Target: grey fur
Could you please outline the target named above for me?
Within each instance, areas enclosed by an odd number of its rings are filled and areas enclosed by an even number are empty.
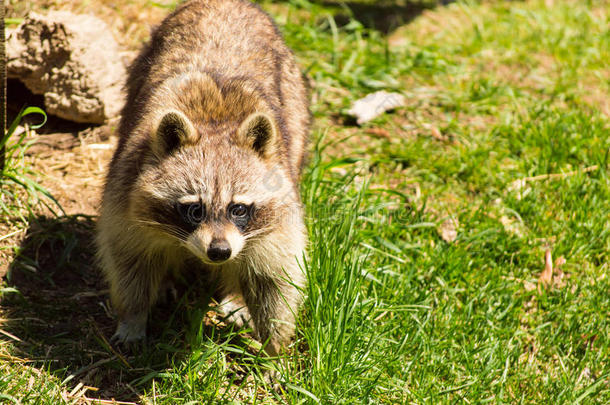
[[[241,322],[252,320],[256,335],[262,341],[270,340],[266,350],[275,355],[285,346],[294,332],[295,315],[302,299],[298,289],[306,283],[299,261],[304,257],[307,240],[298,188],[305,153],[309,123],[308,101],[304,82],[292,55],[269,17],[256,6],[244,0],[187,1],[161,23],[131,68],[127,84],[128,96],[118,131],[120,140],[109,169],[103,198],[97,238],[99,261],[110,286],[112,303],[119,317],[115,340],[132,341],[145,336],[146,317],[170,274],[196,258],[205,268],[219,276],[226,297],[221,308],[233,308],[233,318]],[[194,228],[187,228],[174,208],[178,202],[201,201],[207,217]],[[211,240],[226,240],[231,247],[231,257],[223,264],[212,263],[206,252]],[[252,206],[252,216],[246,224],[230,220],[230,207],[238,202]]]

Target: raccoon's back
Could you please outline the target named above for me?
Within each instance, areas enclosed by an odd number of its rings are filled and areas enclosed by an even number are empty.
[[[181,5],[155,29],[150,40],[131,66],[127,83],[127,101],[122,113],[122,119],[119,128],[119,153],[133,129],[138,126],[147,108],[149,99],[159,84],[170,78],[188,74],[192,72],[205,72],[222,82],[223,78],[244,78],[260,89],[266,101],[279,114],[281,130],[292,172],[299,172],[303,161],[310,118],[306,90],[302,76],[292,55],[270,17],[257,6],[246,0],[191,0]]]
[[[154,80],[155,76],[174,73],[190,69],[229,72],[233,75],[255,76],[262,82],[270,81],[269,75],[277,69],[276,61],[289,53],[271,19],[256,6],[246,1],[238,0],[200,0],[185,3],[166,19],[154,34],[152,42],[153,58],[150,62],[153,67],[150,78]]]
[[[269,96],[277,96],[277,80],[279,76],[278,70],[284,60],[292,56],[270,18],[256,6],[246,0],[193,0],[183,4],[170,14],[152,34],[151,40],[131,67],[127,84],[128,98],[126,107],[143,98],[159,83],[170,77],[194,71],[248,78],[262,87]]]

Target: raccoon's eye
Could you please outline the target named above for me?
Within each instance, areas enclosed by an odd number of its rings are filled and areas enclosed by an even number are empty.
[[[205,218],[206,211],[204,205],[200,203],[177,203],[176,206],[177,210],[181,217],[184,222],[190,225],[197,225],[201,223]]]
[[[245,231],[248,225],[252,211],[253,205],[236,204],[232,204],[228,206],[227,213],[228,218],[234,223],[237,228],[243,232]]]
[[[249,211],[247,206],[243,204],[234,204],[229,207],[229,214],[235,219],[239,219],[247,217]]]

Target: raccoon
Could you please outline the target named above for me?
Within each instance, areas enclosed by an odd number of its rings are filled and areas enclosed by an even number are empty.
[[[306,153],[310,117],[306,85],[295,60],[270,17],[257,6],[245,0],[193,0],[182,4],[152,32],[151,39],[130,67],[127,83],[127,97],[118,129],[119,141],[110,165],[104,190],[96,240],[100,265],[109,284],[111,301],[119,319],[114,341],[131,342],[145,337],[148,313],[171,277],[182,270],[209,272],[219,279],[223,297],[219,308],[236,323],[249,322],[259,340],[266,343],[267,353],[278,354],[294,333],[295,315],[302,300],[300,290],[306,282],[301,263],[305,253],[307,238],[298,186]]]

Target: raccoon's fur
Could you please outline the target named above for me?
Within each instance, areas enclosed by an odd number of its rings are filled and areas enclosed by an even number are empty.
[[[277,353],[293,335],[295,315],[301,300],[298,288],[306,283],[300,264],[306,247],[306,233],[297,185],[304,159],[309,121],[307,94],[301,74],[290,51],[268,15],[246,0],[205,0],[185,2],[163,21],[131,67],[127,83],[128,96],[119,127],[119,143],[110,166],[103,198],[97,238],[99,260],[110,287],[112,304],[120,319],[114,340],[130,342],[144,337],[148,313],[171,274],[186,266],[195,271],[209,270],[219,278],[224,295],[220,308],[235,321],[249,321],[261,342],[268,341],[267,352]]]

